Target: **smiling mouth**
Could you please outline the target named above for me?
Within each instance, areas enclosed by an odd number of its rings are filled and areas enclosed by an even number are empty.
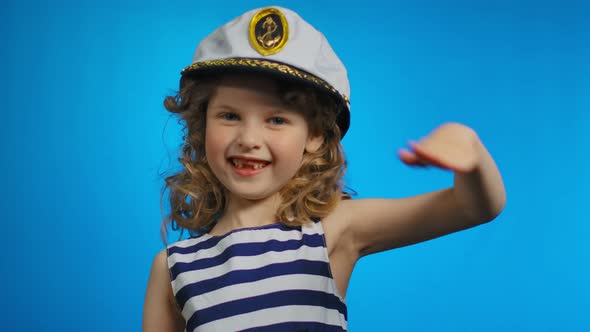
[[[243,160],[245,159],[231,158],[229,160],[234,167],[241,169],[252,169],[256,170],[261,169],[265,167],[271,163],[267,161]]]

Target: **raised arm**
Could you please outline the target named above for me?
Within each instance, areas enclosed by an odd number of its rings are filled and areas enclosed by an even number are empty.
[[[185,323],[175,302],[170,282],[170,278],[166,258],[166,250],[163,250],[155,256],[152,266],[147,289],[144,303],[143,322],[142,332],[182,332],[185,328]]]
[[[410,149],[400,151],[400,159],[407,164],[413,166],[434,166],[455,172],[454,187],[403,199],[371,199],[343,201],[335,213],[335,217],[341,220],[343,239],[354,246],[353,251],[360,257],[373,253],[421,242],[478,225],[494,219],[502,210],[505,204],[506,196],[502,179],[494,161],[474,131],[466,126],[455,123],[449,123],[439,127],[421,141],[410,144]]]

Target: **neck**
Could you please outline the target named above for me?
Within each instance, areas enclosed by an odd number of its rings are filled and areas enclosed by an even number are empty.
[[[278,193],[266,198],[259,200],[250,200],[235,196],[230,193],[228,196],[228,202],[224,213],[210,233],[212,235],[222,235],[235,229],[255,227],[271,224],[277,222],[276,217],[276,212],[280,203],[280,197]]]

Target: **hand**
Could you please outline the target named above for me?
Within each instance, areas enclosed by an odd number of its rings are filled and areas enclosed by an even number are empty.
[[[400,160],[410,166],[420,166],[422,167],[433,166],[461,173],[467,173],[472,171],[478,166],[479,160],[479,156],[477,148],[479,140],[476,133],[470,128],[458,123],[446,123],[437,128],[424,138],[417,142],[409,141],[409,149],[400,149],[398,153]]]

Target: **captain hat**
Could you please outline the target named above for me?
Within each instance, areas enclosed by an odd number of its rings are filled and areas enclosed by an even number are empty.
[[[220,27],[201,41],[196,50],[191,64],[182,70],[181,84],[186,77],[198,77],[215,73],[236,72],[262,72],[310,85],[332,96],[337,105],[337,122],[343,138],[349,127],[350,119],[350,87],[346,69],[329,44],[324,35],[291,10],[274,6],[251,10]]]

